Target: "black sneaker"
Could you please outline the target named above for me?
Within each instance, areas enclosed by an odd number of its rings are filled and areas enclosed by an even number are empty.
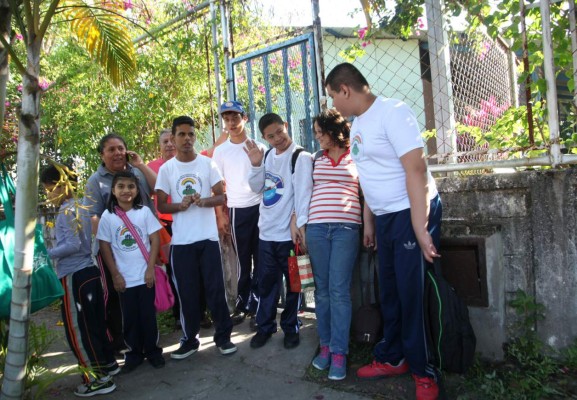
[[[118,375],[121,371],[121,370],[117,362],[115,361],[101,368],[107,375],[112,376]]]
[[[149,363],[151,364],[153,368],[158,369],[162,368],[164,367],[166,362],[165,361],[164,357],[161,355],[148,359]]]
[[[285,334],[284,341],[284,345],[285,349],[292,349],[297,347],[300,343],[300,336],[298,332],[297,333],[293,332],[286,332]]]
[[[96,395],[109,393],[115,390],[116,386],[113,380],[108,376],[107,377],[94,380],[88,383],[79,385],[74,391],[74,395],[81,397],[90,397]]]
[[[229,341],[223,344],[224,345],[219,346],[220,353],[223,355],[229,355],[234,353],[237,351],[237,347],[231,342]]]
[[[231,317],[233,324],[233,325],[237,325],[241,323],[245,320],[246,316],[246,313],[242,311],[236,310],[231,316]]]
[[[184,359],[188,357],[194,353],[199,349],[199,342],[195,340],[190,340],[190,341],[182,343],[180,347],[171,354],[171,358],[179,360]]]
[[[263,333],[259,331],[253,337],[250,342],[251,349],[252,348],[258,348],[263,347],[273,334]]]
[[[139,362],[125,362],[125,363],[120,372],[123,375],[128,374],[132,372],[138,367],[142,364],[142,360]]]

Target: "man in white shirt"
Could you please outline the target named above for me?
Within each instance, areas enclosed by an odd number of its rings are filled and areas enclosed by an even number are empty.
[[[173,119],[171,138],[176,148],[176,156],[164,163],[160,168],[155,188],[160,212],[173,214],[171,250],[171,264],[173,268],[173,279],[181,306],[181,322],[183,333],[180,348],[171,353],[171,358],[180,360],[188,357],[198,350],[200,343],[198,339],[201,316],[199,292],[201,280],[205,288],[206,302],[212,316],[215,327],[214,340],[222,355],[227,355],[236,352],[237,348],[230,340],[233,325],[230,317],[226,300],[216,218],[213,208],[223,204],[224,198],[221,176],[215,163],[207,157],[195,153],[194,146],[195,140],[194,121],[188,115]],[[170,195],[171,203],[167,202]]]
[[[251,191],[248,181],[251,164],[244,151],[245,142],[249,139],[246,128],[247,116],[240,102],[234,101],[228,101],[222,104],[219,111],[224,123],[224,130],[228,133],[229,139],[214,149],[213,158],[223,176],[226,186],[226,205],[217,209],[217,220],[220,234],[231,234],[232,240],[238,259],[237,267],[238,291],[235,311],[232,316],[233,324],[239,324],[244,320],[247,314],[254,316],[258,305],[258,289],[256,268],[258,264],[258,249],[259,231],[258,227],[259,213],[259,205],[263,195]],[[254,317],[251,321],[251,328],[256,329]],[[258,144],[259,148],[265,149],[264,145]],[[228,215],[225,213],[228,206]]]
[[[351,156],[356,164],[365,201],[364,220],[364,246],[377,245],[379,268],[380,301],[384,320],[384,338],[374,347],[375,360],[357,371],[357,377],[368,379],[398,375],[411,371],[416,384],[416,400],[437,400],[439,390],[436,380],[436,372],[429,362],[424,329],[423,304],[425,262],[432,263],[439,245],[442,207],[435,183],[427,167],[423,149],[424,145],[414,113],[406,104],[399,100],[377,96],[371,93],[368,82],[358,69],[349,63],[338,64],[327,76],[325,83],[328,95],[332,98],[334,107],[346,117],[355,116],[351,129]]]

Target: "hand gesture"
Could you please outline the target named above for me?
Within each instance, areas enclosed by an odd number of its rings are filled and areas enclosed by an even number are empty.
[[[194,193],[191,198],[192,198],[192,203],[198,207],[201,207],[201,198],[200,193]]]
[[[140,165],[143,164],[143,161],[139,154],[133,151],[131,151],[127,150],[126,152],[129,164],[136,168]]]
[[[181,202],[179,205],[180,211],[184,211],[188,209],[193,202],[193,198],[192,195],[187,195],[183,197]]]
[[[248,139],[245,143],[244,151],[248,156],[251,162],[251,165],[258,168],[261,164],[264,157],[264,150],[258,147],[255,141]]]

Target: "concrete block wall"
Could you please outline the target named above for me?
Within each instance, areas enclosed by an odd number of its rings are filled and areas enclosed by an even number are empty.
[[[470,307],[471,320],[478,339],[478,350],[486,358],[497,360],[503,357],[502,344],[514,337],[515,311],[506,304],[515,297],[515,292],[520,288],[546,307],[546,318],[537,324],[536,331],[541,339],[556,349],[561,349],[573,343],[577,335],[577,169],[571,168],[563,170],[529,171],[506,174],[438,178],[437,183],[443,203],[442,237],[485,237],[489,307]]]

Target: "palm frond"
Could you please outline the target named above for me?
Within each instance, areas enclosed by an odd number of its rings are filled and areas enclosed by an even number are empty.
[[[112,2],[108,2],[108,6],[95,6],[81,0],[71,0],[66,2],[67,9],[66,14],[71,21],[71,28],[78,38],[80,44],[84,46],[94,60],[99,63],[115,86],[125,86],[131,83],[136,75],[136,57],[135,50],[124,19],[117,10],[108,8]]]

